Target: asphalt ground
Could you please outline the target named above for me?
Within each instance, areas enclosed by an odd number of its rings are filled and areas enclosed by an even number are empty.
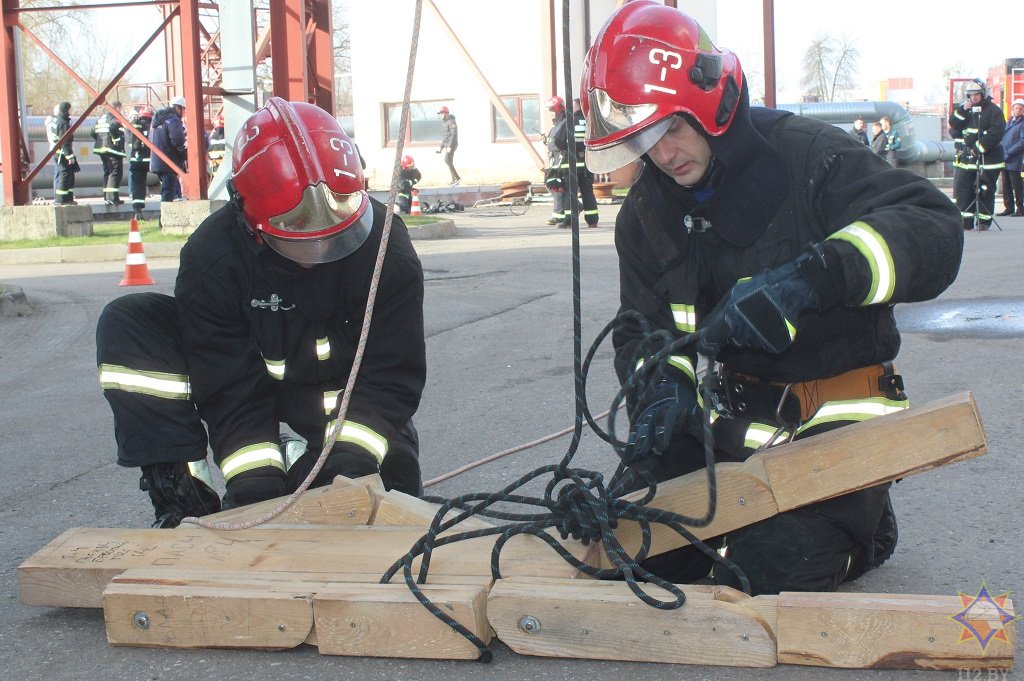
[[[429,681],[549,679],[822,679],[835,680],[1020,678],[1019,670],[995,677],[980,673],[849,670],[787,666],[766,670],[726,667],[696,667],[522,657],[495,641],[493,663],[328,657],[307,646],[284,652],[118,648],[107,645],[101,611],[22,606],[17,597],[16,566],[69,527],[148,527],[153,512],[137,484],[139,473],[116,466],[111,417],[96,380],[94,334],[96,319],[105,302],[133,290],[172,292],[176,259],[149,258],[155,287],[118,288],[124,265],[116,262],[2,266],[0,281],[21,287],[36,311],[27,317],[0,319],[0,498],[0,675],[4,679],[410,679]],[[903,480],[892,491],[900,525],[900,544],[886,565],[842,589],[860,592],[976,595],[984,583],[993,595],[1020,590],[1022,495],[1021,365],[1024,358],[1024,290],[1020,262],[1024,249],[1024,218],[999,218],[1003,230],[967,234],[963,264],[957,282],[936,301],[896,307],[905,342],[897,364],[915,405],[967,390],[974,391],[989,440],[989,452],[980,458]],[[483,457],[570,426],[574,416],[571,234],[543,225],[550,208],[535,204],[525,216],[474,212],[454,216],[460,232],[452,239],[415,242],[425,269],[428,381],[417,420],[425,480]],[[583,350],[616,312],[617,279],[612,230],[616,206],[601,206],[601,226],[581,231]],[[428,490],[443,495],[496,490],[531,469],[561,459],[570,440],[565,437],[460,475]],[[594,412],[608,408],[615,390],[609,345],[600,348],[587,388]],[[574,462],[612,472],[615,456],[596,436],[586,434]]]

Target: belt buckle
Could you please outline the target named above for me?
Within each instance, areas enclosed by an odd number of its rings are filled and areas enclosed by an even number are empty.
[[[729,387],[724,374],[719,371],[713,371],[709,368],[703,380],[706,386],[705,394],[710,397],[711,402],[711,406],[721,417],[730,419],[734,416],[729,396],[730,392]]]

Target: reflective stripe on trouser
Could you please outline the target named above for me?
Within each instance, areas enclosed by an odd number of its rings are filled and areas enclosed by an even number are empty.
[[[325,428],[324,440],[334,439],[338,442],[346,442],[358,445],[376,458],[379,464],[383,462],[388,452],[388,442],[386,438],[367,426],[347,419],[340,428],[340,432],[336,432],[338,424],[336,419],[330,421]]]
[[[191,397],[175,301],[171,296],[155,293],[137,293],[115,299],[104,308],[98,321],[96,338],[97,360],[104,395],[110,405],[114,419],[114,433],[118,449],[118,464],[133,468],[156,463],[193,462],[205,460],[207,453],[207,435]]]
[[[996,184],[999,170],[981,170],[979,179],[977,171],[957,168],[954,171],[954,198],[966,226],[975,219],[975,212],[980,223],[987,224],[991,222],[994,213]]]
[[[272,467],[285,472],[286,468],[284,457],[277,442],[260,442],[243,447],[227,456],[219,463],[226,482],[230,480],[237,475],[257,468]]]
[[[824,591],[833,590],[844,580],[854,555],[873,555],[873,537],[887,503],[889,482],[781,513],[749,526],[732,531],[724,537],[725,554],[747,574],[754,593],[777,593],[782,590]],[[908,408],[908,401],[881,398],[829,401],[797,428],[797,439]],[[778,428],[773,424],[721,418],[715,422],[716,448],[724,450],[718,460],[744,461],[759,447],[768,443]],[[736,586],[733,574],[715,567],[714,577],[715,583]],[[785,442],[789,432],[778,433],[775,444]]]

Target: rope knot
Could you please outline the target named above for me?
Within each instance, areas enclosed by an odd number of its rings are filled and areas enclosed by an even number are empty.
[[[611,511],[610,501],[600,473],[594,472],[582,473],[574,471],[566,471],[565,476],[566,483],[558,489],[558,494],[551,507],[555,527],[563,540],[571,537],[587,545],[601,540],[605,532],[616,527],[617,523]]]

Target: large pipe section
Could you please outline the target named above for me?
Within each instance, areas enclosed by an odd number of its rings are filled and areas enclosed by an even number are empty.
[[[776,108],[832,124],[849,124],[859,116],[867,122],[877,121],[884,116],[888,116],[893,127],[901,137],[902,147],[895,151],[895,158],[905,163],[922,163],[952,161],[954,157],[954,147],[952,141],[921,140],[916,137],[912,118],[907,110],[897,103],[888,101],[871,102],[813,103],[800,103],[780,104]]]

